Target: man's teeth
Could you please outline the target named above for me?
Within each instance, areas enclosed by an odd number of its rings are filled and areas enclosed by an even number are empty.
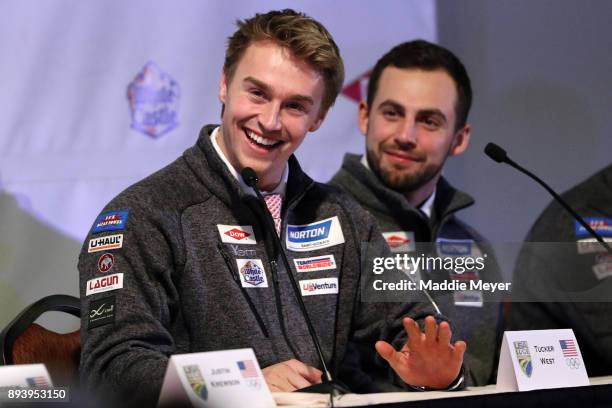
[[[254,133],[247,130],[246,133],[249,138],[259,144],[266,146],[273,146],[279,143],[281,143],[280,142],[268,139],[266,139],[255,134]]]

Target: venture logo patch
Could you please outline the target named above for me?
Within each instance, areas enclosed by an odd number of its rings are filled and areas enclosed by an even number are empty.
[[[327,278],[304,280],[299,281],[302,296],[322,295],[329,294],[338,294],[338,279],[334,277],[335,278]]]

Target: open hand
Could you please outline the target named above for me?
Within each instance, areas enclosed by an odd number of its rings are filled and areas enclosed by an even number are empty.
[[[450,342],[452,333],[448,322],[441,322],[439,326],[433,316],[427,316],[425,320],[425,326],[423,334],[417,324],[412,318],[404,318],[403,323],[409,339],[400,351],[396,351],[388,342],[378,341],[375,345],[376,351],[385,359],[400,378],[408,384],[415,386],[423,386],[438,389],[445,389],[456,379],[460,371],[466,346],[465,341],[456,341],[453,346]]]

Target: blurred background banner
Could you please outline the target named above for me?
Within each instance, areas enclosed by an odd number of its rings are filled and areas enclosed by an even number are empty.
[[[146,0],[83,2],[68,0],[5,0],[0,9],[0,328],[27,304],[48,294],[59,293],[78,295],[77,257],[82,242],[98,213],[111,198],[130,185],[176,159],[187,148],[194,144],[201,125],[219,122],[220,106],[217,95],[227,37],[235,31],[235,21],[272,9],[292,7],[307,13],[324,24],[337,41],[346,65],[346,90],[338,99],[322,128],[307,138],[298,155],[304,168],[312,177],[325,182],[338,168],[345,151],[362,152],[364,139],[360,136],[355,122],[357,105],[367,74],[376,60],[395,43],[416,38],[436,41],[435,1],[387,1],[376,7],[365,1],[312,1],[297,3],[274,1],[180,1]]]

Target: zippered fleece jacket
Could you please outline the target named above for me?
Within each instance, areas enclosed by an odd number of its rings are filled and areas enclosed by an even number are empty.
[[[387,303],[361,302],[360,279],[371,271],[362,270],[360,246],[363,242],[387,255],[388,250],[374,219],[346,194],[332,187],[317,183],[302,172],[295,157],[289,159],[289,177],[283,206],[281,240],[288,254],[291,270],[284,269],[263,219],[266,210],[254,197],[244,193],[212,146],[210,135],[215,126],[205,126],[197,142],[173,163],[123,191],[106,206],[95,222],[83,246],[78,263],[82,309],[80,374],[82,385],[102,396],[114,395],[126,402],[155,403],[170,355],[251,347],[262,368],[291,359],[320,368],[320,364],[287,274],[292,272],[299,282],[305,305],[321,344],[323,354],[333,374],[344,358],[346,343],[352,338],[371,344],[368,353],[375,354],[374,343],[382,338],[399,347],[406,340],[400,317],[434,314],[430,305],[422,302],[408,303],[402,311],[390,310]],[[391,369],[386,367],[389,377],[393,376]]]
[[[329,184],[341,188],[353,196],[363,208],[369,211],[376,219],[382,232],[386,235],[390,246],[397,252],[420,252],[419,243],[438,243],[435,247],[429,244],[422,245],[423,252],[438,250],[437,256],[455,256],[454,251],[443,252],[444,248],[462,248],[470,251],[461,255],[487,254],[485,268],[471,277],[488,282],[502,282],[500,272],[492,248],[476,231],[456,217],[457,212],[472,205],[475,201],[468,195],[455,189],[442,177],[437,184],[436,195],[430,218],[410,204],[403,195],[385,186],[375,174],[361,163],[361,155],[346,154],[341,169],[334,175]],[[476,292],[446,293],[439,291],[430,291],[442,314],[453,323],[453,335],[467,343],[464,365],[467,385],[480,386],[495,382],[498,349],[500,344],[502,320],[499,297],[487,291]],[[366,373],[374,371],[367,362],[361,361]],[[377,380],[379,389],[390,389],[386,385]],[[403,250],[399,241],[398,237],[406,240]],[[459,278],[467,278],[470,274],[454,275]],[[437,279],[449,279],[445,275]]]
[[[576,357],[565,358],[566,362],[574,367],[584,364],[589,377],[612,375],[612,255],[556,201],[552,201],[538,218],[528,233],[517,260],[514,273],[512,301],[507,324],[509,330],[573,329],[584,362]],[[610,245],[612,245],[612,165],[609,165],[560,196]]]

